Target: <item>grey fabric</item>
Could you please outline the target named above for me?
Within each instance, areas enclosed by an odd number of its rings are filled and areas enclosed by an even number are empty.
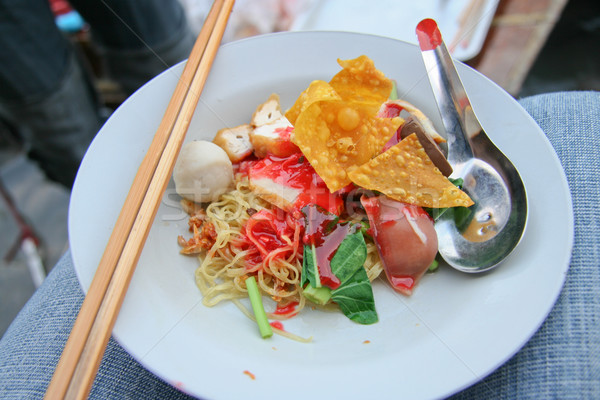
[[[177,0],[102,0],[70,0],[91,27],[92,37],[106,65],[109,74],[122,88],[128,96],[149,80],[164,70],[188,57],[196,38],[188,27],[184,9]]]
[[[54,19],[47,0],[30,0],[26,1],[0,0],[0,102],[31,102],[43,99],[59,86],[60,81],[64,79],[65,71],[69,69],[69,63],[71,48],[54,23]]]
[[[57,28],[47,0],[0,0],[0,118],[16,129],[28,148],[29,157],[36,161],[49,178],[70,188],[84,154],[105,119],[105,112],[101,109],[92,79],[86,66],[65,36]],[[118,83],[128,96],[162,71],[183,60],[190,54],[195,38],[188,26],[184,11],[178,0],[72,0],[91,25],[94,39],[99,43],[99,48],[112,79]]]
[[[101,53],[106,62],[109,75],[117,82],[126,94],[131,94],[161,72],[186,58],[190,53],[196,38],[185,24],[176,29],[171,35],[160,43],[151,45],[144,41],[144,46],[135,50],[103,47]]]
[[[70,57],[65,75],[62,80],[52,92],[40,99],[10,102],[3,105],[0,98],[0,113],[14,126],[19,127],[19,133],[24,141],[29,158],[36,162],[45,173],[48,178],[70,188],[74,180],[81,161],[91,142],[102,125],[96,94],[80,65],[74,57]]]

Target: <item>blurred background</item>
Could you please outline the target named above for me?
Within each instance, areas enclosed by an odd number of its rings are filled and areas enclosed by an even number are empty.
[[[417,7],[413,2],[373,0],[237,0],[224,41],[228,41],[272,31],[326,29],[349,30],[385,35],[411,41],[400,28],[395,30],[392,23],[383,23],[373,14],[386,8],[388,17],[398,11],[398,25],[411,25],[407,20],[411,17],[420,19],[422,14],[437,18],[448,43],[446,32],[458,33],[471,32],[468,42],[452,43],[455,57],[481,72],[517,99],[541,93],[572,90],[600,90],[600,2],[596,0],[487,0],[422,0]],[[47,180],[35,164],[27,159],[25,147],[12,129],[0,122],[0,320],[0,337],[37,287],[68,247],[67,219],[70,193],[61,186]],[[65,0],[49,0],[56,17],[57,25],[82,53],[88,62],[103,102],[109,112],[117,107],[125,98],[120,89],[103,71],[101,58],[90,43],[87,25]],[[198,32],[212,2],[204,0],[181,0],[193,29]],[[344,13],[345,25],[329,24],[328,13]],[[394,10],[399,4],[406,6],[403,10]]]

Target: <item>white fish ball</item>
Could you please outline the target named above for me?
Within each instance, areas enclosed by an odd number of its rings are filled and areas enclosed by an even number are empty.
[[[177,193],[184,198],[200,203],[215,201],[222,194],[233,188],[233,169],[232,164],[226,152],[220,147],[212,142],[200,140],[190,142],[184,145],[181,150],[177,161],[174,167],[173,177]]]

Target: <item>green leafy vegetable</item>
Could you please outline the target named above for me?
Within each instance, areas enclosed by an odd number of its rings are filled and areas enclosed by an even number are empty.
[[[475,204],[470,207],[454,207],[452,210],[455,224],[459,232],[463,232],[467,227],[471,221],[473,217],[473,212]]]
[[[248,292],[255,317],[262,337],[267,338],[271,337],[273,334],[272,328],[268,321],[264,307],[262,302],[262,298],[257,285],[255,278],[253,276],[249,276],[245,281]]]
[[[359,231],[345,237],[341,243],[331,261],[331,267],[332,271],[340,281],[342,286],[348,279],[352,277],[357,270],[362,268],[367,256],[367,248],[362,233]]]
[[[457,227],[458,231],[462,232],[466,228],[468,224],[471,220],[473,216],[473,211],[476,207],[476,203],[469,207],[456,207],[452,208],[452,211],[455,224]],[[453,179],[452,177],[448,179],[456,186],[462,190],[464,182],[462,178]]]
[[[367,248],[362,234],[360,230],[345,237],[331,260],[331,269],[341,283],[334,291],[327,287],[317,287],[313,286],[314,275],[318,273],[314,257],[314,250],[306,244],[304,248],[304,259],[301,282],[308,283],[303,292],[306,298],[316,304],[325,305],[330,299],[337,303],[341,310],[349,319],[362,324],[371,324],[378,321],[371,284],[364,267],[367,255]]]
[[[472,210],[476,207],[473,205],[469,207],[436,208],[424,208],[425,211],[431,216],[434,221],[437,221],[444,213],[449,213],[447,216],[450,218],[454,218],[457,227],[460,232],[466,226],[465,224],[470,221],[470,217],[472,216]],[[449,181],[460,189],[462,190],[462,186],[465,181],[461,178],[448,178]]]
[[[456,186],[462,189],[464,182],[463,178],[448,178],[449,181]]]
[[[378,317],[375,308],[375,304],[371,285],[366,272],[364,268],[359,268],[345,283],[332,292],[331,299],[338,304],[342,312],[350,319],[358,323],[365,324],[372,324],[378,322]]]
[[[432,263],[430,265],[427,270],[427,272],[435,272],[439,268],[439,264],[438,260],[434,259]]]
[[[361,226],[361,232],[363,235],[363,237],[366,237],[372,239],[372,237],[369,233],[370,225],[368,220],[363,220],[359,222]]]
[[[367,255],[367,248],[362,233],[359,231],[351,235],[348,235],[340,245],[337,251],[331,261],[332,272],[337,276],[341,283],[339,287],[332,291],[332,300],[337,303],[344,314],[350,319],[358,323],[365,324],[371,324],[379,321],[375,308],[374,298],[371,285],[364,267]]]

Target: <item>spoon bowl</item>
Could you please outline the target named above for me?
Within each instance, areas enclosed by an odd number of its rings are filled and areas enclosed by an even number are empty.
[[[431,19],[425,19],[418,24],[416,30],[423,59],[446,133],[448,150],[447,159],[453,169],[451,178],[462,179],[462,189],[471,197],[475,204],[467,209],[451,209],[441,214],[435,224],[439,245],[439,253],[450,266],[463,272],[474,273],[486,271],[498,266],[514,249],[522,238],[526,224],[528,212],[526,191],[519,173],[510,161],[490,140],[476,117],[452,59],[444,43],[436,22]]]

